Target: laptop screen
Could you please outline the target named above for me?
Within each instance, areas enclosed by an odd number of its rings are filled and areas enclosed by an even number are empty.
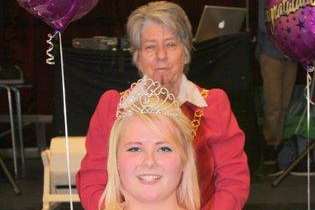
[[[216,37],[240,32],[243,23],[247,12],[246,8],[233,7],[229,7],[215,6],[205,5],[194,39],[195,42],[199,42],[211,39]]]

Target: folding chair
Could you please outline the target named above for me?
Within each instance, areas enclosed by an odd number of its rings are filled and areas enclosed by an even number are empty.
[[[44,167],[43,200],[43,210],[49,210],[59,203],[64,202],[68,202],[72,199],[73,202],[80,202],[78,194],[75,188],[75,176],[80,166],[81,161],[85,154],[85,137],[68,137],[69,143],[70,165],[70,171],[72,192],[72,196],[69,195],[68,177],[67,168],[67,161],[66,146],[65,137],[56,137],[51,140],[50,148],[46,150],[42,151],[41,155]]]

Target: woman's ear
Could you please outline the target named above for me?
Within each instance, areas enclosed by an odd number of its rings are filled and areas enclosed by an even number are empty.
[[[184,57],[184,64],[187,65],[188,63],[188,59],[186,54]]]
[[[135,50],[133,54],[132,53],[132,58],[134,65],[138,68],[139,68],[138,65],[139,62],[138,61],[139,58],[138,57],[139,53],[138,50]]]
[[[143,76],[143,72],[141,64],[141,62],[139,62],[139,54],[138,50],[135,50],[134,54],[133,52],[133,62],[136,67],[137,67],[139,75],[142,77]]]
[[[185,66],[186,65],[190,62],[188,60],[189,54],[188,56],[189,51],[188,53],[186,49],[184,49],[184,59],[183,57],[184,61]]]

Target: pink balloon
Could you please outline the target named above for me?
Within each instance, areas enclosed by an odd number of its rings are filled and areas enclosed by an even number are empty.
[[[89,12],[95,7],[99,0],[17,0],[20,6],[27,10],[31,14],[40,18],[50,26],[54,29],[58,31],[63,31],[71,22],[80,18],[85,15]]]
[[[279,16],[276,16],[267,23],[267,29],[271,37],[275,43],[278,48],[282,50],[285,54],[307,66],[310,65],[315,58],[315,7],[309,4],[308,1],[286,0],[266,0],[266,10],[268,15],[273,9],[273,15],[277,14]],[[273,17],[270,14],[269,17]]]

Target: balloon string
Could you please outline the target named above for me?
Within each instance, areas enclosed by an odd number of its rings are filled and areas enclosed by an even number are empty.
[[[310,152],[309,148],[310,144],[310,106],[311,102],[310,93],[310,87],[312,80],[310,74],[310,72],[307,72],[307,82],[306,86],[307,90],[307,127],[307,164],[307,198],[308,204],[307,202],[308,210],[311,210],[310,203],[310,193],[311,195],[310,188]]]
[[[63,57],[62,42],[61,34],[62,33],[58,32],[59,36],[60,52],[60,60],[61,68],[62,84],[63,102],[64,121],[65,129],[65,140],[66,148],[67,166],[68,184],[69,189],[70,201],[70,209],[73,210],[73,204],[71,183],[70,162],[69,144],[68,133],[67,112],[66,103],[66,95],[65,86],[64,67]]]
[[[311,105],[315,105],[315,103],[312,99],[312,98],[307,95],[307,92],[310,87],[312,91],[310,95],[314,95],[312,94],[314,90],[315,74],[313,80],[309,73],[313,72],[314,68],[315,67],[307,67],[306,70],[306,82],[307,84],[305,88],[303,93],[305,97],[307,102],[305,103],[310,103]],[[298,133],[298,129],[299,130],[302,125],[303,127],[303,122],[305,118],[305,114],[307,114],[307,107],[306,108],[303,112],[298,123],[294,132],[294,133]],[[314,80],[313,82],[311,81]]]
[[[315,104],[313,100],[312,99],[313,94],[314,96],[314,91],[315,75],[314,71],[315,69],[313,65],[312,67],[308,69],[306,77],[306,89],[307,95],[306,93],[307,105],[307,185],[308,205],[308,210],[312,209],[311,208],[310,203],[311,205],[311,192],[310,188],[311,184],[310,176],[311,168],[311,156],[310,145],[311,147],[310,140],[310,127],[311,120],[310,122],[311,115],[310,110],[311,112],[311,105],[313,105]],[[311,77],[311,73],[313,73],[313,78]]]
[[[313,94],[310,94],[308,97],[307,92],[308,90],[309,92],[309,88],[310,90],[311,88],[313,93],[314,84],[312,84],[312,80],[313,80],[310,74],[311,73],[313,72],[311,71],[307,71],[306,78],[306,82],[307,84],[305,88],[306,93],[305,96],[307,100],[307,102],[311,104],[311,105],[315,105],[315,103],[312,98],[312,96],[309,96]],[[315,82],[314,80],[313,82]]]
[[[55,63],[53,54],[51,53],[54,48],[54,45],[52,41],[55,36],[56,36],[58,32],[55,32],[53,35],[49,33],[48,36],[48,40],[46,40],[46,42],[49,46],[50,47],[46,50],[46,54],[48,58],[46,59],[46,63],[50,65],[54,65]]]
[[[313,65],[308,65],[310,66],[306,66],[306,69],[308,73],[310,73],[314,72],[315,68]]]

